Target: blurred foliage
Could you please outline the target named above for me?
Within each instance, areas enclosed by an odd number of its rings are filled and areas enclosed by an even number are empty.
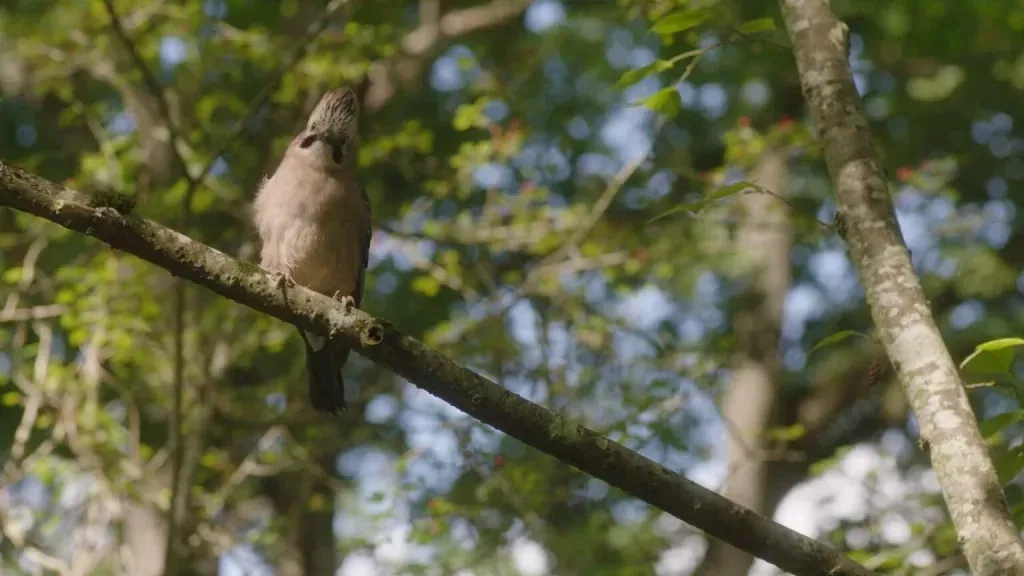
[[[102,0],[15,0],[0,8],[0,157],[51,179],[132,207],[138,213],[176,228],[189,185],[175,153],[192,174],[210,172],[191,198],[190,236],[250,261],[259,252],[247,205],[322,90],[342,84],[366,87],[358,174],[372,201],[376,226],[365,308],[533,401],[557,410],[678,471],[715,485],[724,479],[721,446],[730,429],[711,402],[728,382],[733,315],[745,306],[742,258],[733,248],[743,194],[782,193],[791,207],[793,284],[781,333],[784,376],[774,426],[764,434],[795,458],[778,458],[787,472],[766,480],[784,494],[800,482],[856,483],[856,509],[820,505],[809,530],[878,570],[898,575],[954,554],[956,544],[890,371],[865,372],[878,353],[870,339],[844,336],[871,331],[857,279],[832,228],[831,188],[803,106],[792,55],[775,4],[742,0],[492,0],[335,2],[278,0],[115,1],[121,24],[162,93],[154,95],[135,58],[113,32]],[[524,573],[608,575],[688,573],[704,542],[687,527],[471,419],[359,357],[347,365],[349,412],[340,420],[323,420],[307,409],[301,347],[291,328],[197,288],[188,290],[185,342],[189,573],[212,573],[218,558],[241,570],[260,565],[287,575],[289,559],[310,547],[327,547],[350,575],[374,560],[380,574]],[[65,565],[90,574],[123,573],[124,551],[160,556],[159,529],[144,549],[132,549],[141,509],[163,514],[169,497],[168,425],[173,378],[172,279],[164,272],[37,218],[0,212],[0,527],[0,563],[29,574]],[[1017,194],[1024,180],[1024,6],[1011,0],[965,3],[847,0],[831,3],[853,31],[851,59],[916,266],[954,356],[960,360],[981,343],[1021,335],[1024,255]],[[1020,362],[1006,355],[1002,385],[971,387],[971,395],[1022,526],[1021,447]],[[771,148],[787,151],[792,189],[770,192],[744,185],[761,155]],[[822,391],[848,394],[822,426],[802,420]],[[848,463],[867,450],[876,456],[868,473]]]

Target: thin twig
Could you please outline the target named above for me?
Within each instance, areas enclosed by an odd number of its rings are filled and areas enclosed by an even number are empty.
[[[653,151],[656,139],[666,121],[666,117],[660,117],[656,123],[652,133],[650,146],[648,150],[639,154],[622,166],[612,179],[584,222],[557,251],[552,254],[539,268],[567,257],[582,243],[601,219],[611,205],[626,182],[648,159]]]
[[[152,96],[156,101],[168,133],[173,157],[178,164],[179,168],[191,187],[194,181],[183,156],[178,149],[178,145],[181,141],[178,134],[178,128],[173,120],[170,107],[163,88],[152,73],[123,27],[112,0],[102,0],[108,14],[113,32],[128,53],[134,64],[142,76],[144,82]]]
[[[209,174],[219,157],[223,155],[243,133],[249,121],[270,97],[286,74],[301,61],[317,36],[323,31],[332,16],[336,13],[351,0],[332,0],[325,8],[323,13],[315,21],[311,23],[302,39],[282,66],[272,75],[270,80],[252,100],[249,104],[246,113],[238,119],[228,134],[215,149],[207,163],[194,179],[196,186],[204,181]],[[190,186],[185,195],[186,201],[190,200],[196,189]]]
[[[179,525],[179,510],[184,509],[180,503],[182,499],[181,488],[184,449],[182,439],[182,428],[184,393],[184,353],[186,301],[187,293],[185,282],[179,279],[175,282],[173,322],[174,333],[172,375],[173,402],[170,431],[170,444],[172,455],[170,498],[167,516],[167,532],[165,549],[164,574],[170,576],[177,576],[177,529]]]
[[[48,319],[61,316],[68,311],[68,307],[60,304],[52,304],[48,305],[42,305],[25,308],[13,308],[0,311],[0,323],[15,322],[23,322],[35,320]]]
[[[170,444],[173,451],[171,480],[164,565],[165,574],[173,576],[177,575],[177,556],[176,549],[181,493],[180,489],[182,465],[182,413],[184,390],[184,353],[186,302],[186,286],[184,281],[175,281],[173,321],[173,404],[170,422]],[[179,227],[188,232],[191,212],[191,200],[200,180],[192,177],[187,163],[178,149],[179,138],[177,125],[172,115],[164,90],[150,70],[121,24],[119,16],[111,0],[103,0],[114,33],[140,73],[151,96],[156,102],[170,140],[169,145],[174,159],[187,183],[187,192],[183,201]]]
[[[444,15],[440,15],[440,2],[429,0],[420,4],[420,25],[405,34],[398,43],[400,54],[374,62],[368,71],[361,99],[364,109],[369,112],[379,111],[398,91],[398,85],[418,75],[429,55],[439,48],[442,40],[451,40],[470,33],[501,25],[511,20],[526,10],[532,0],[496,0],[488,3],[450,11]]]

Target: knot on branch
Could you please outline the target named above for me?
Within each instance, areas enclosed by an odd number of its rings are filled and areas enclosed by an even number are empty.
[[[372,323],[360,332],[360,341],[362,346],[366,347],[378,345],[383,341],[384,333],[383,327],[377,323]]]

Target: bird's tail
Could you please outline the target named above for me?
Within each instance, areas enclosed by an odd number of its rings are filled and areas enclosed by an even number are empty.
[[[337,342],[332,341],[320,335],[302,331],[306,349],[309,399],[314,409],[320,412],[335,413],[343,411],[347,408],[344,396],[344,383],[342,371],[350,353],[349,349],[339,347]]]

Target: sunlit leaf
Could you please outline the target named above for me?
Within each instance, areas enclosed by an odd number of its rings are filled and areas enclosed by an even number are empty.
[[[749,182],[739,182],[718,188],[710,192],[697,202],[681,204],[652,218],[647,222],[648,224],[677,213],[685,211],[697,211],[703,208],[708,204],[734,195],[752,186]]]
[[[791,426],[771,428],[766,431],[766,437],[777,440],[792,441],[802,438],[806,433],[806,428],[802,423],[798,423]]]
[[[647,77],[662,71],[665,61],[658,60],[647,65],[626,71],[619,79],[614,86],[615,89],[620,89],[630,85],[634,84]]]
[[[1024,411],[1020,410],[1013,410],[1013,411],[1001,413],[984,420],[979,423],[979,429],[983,437],[988,439],[994,436],[1007,427],[1021,420],[1024,415]]]
[[[775,23],[772,18],[761,18],[759,19],[751,20],[743,23],[740,27],[741,33],[750,34],[767,31],[772,31],[776,29]]]
[[[676,116],[682,107],[681,96],[675,86],[671,86],[662,89],[641,101],[642,105],[660,114],[670,117]]]
[[[1008,372],[1013,360],[1013,348],[1024,345],[1024,339],[1018,338],[1003,338],[990,341],[977,345],[974,352],[962,361],[960,365],[961,369],[967,368],[972,372],[979,374],[1004,374]]]
[[[826,337],[813,346],[809,353],[810,354],[821,348],[833,345],[843,341],[854,336],[862,336],[867,337],[867,335],[857,331],[849,330],[843,330]]]
[[[711,12],[706,9],[686,9],[673,12],[660,19],[652,26],[651,30],[657,34],[666,35],[676,34],[690,29],[700,25],[707,21],[711,16]]]
[[[755,185],[749,182],[743,181],[716,188],[703,197],[706,202],[720,200],[732,196],[748,188],[755,187]]]
[[[431,276],[423,275],[414,279],[412,283],[412,289],[428,297],[436,296],[439,293],[441,285],[437,279]]]
[[[680,62],[686,59],[695,57],[704,53],[705,49],[697,49],[681,53],[666,60],[657,60],[644,66],[626,71],[614,85],[615,89],[620,89],[638,82],[650,76],[672,69]]]

